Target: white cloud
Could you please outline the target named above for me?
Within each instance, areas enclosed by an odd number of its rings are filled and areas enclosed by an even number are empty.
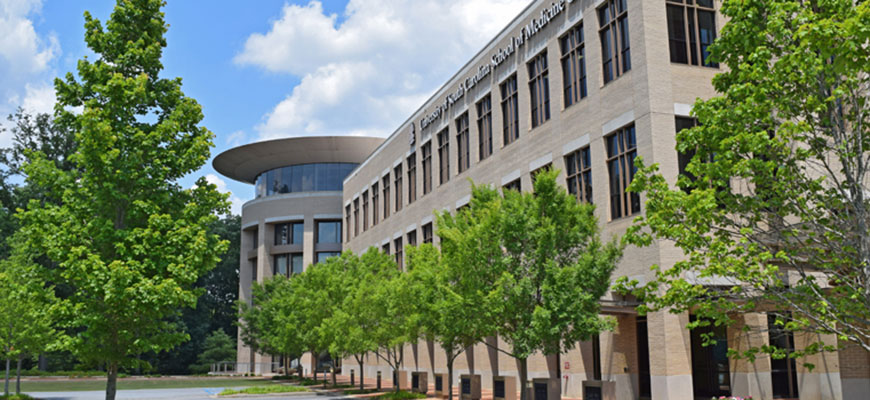
[[[213,184],[217,186],[217,190],[223,193],[230,193],[230,199],[231,205],[230,210],[233,215],[241,215],[242,204],[243,205],[245,201],[233,193],[228,189],[225,181],[221,178],[214,174],[209,173],[205,175],[205,178],[208,183]]]
[[[527,0],[350,0],[339,23],[338,15],[325,15],[320,1],[311,1],[306,5],[286,5],[267,33],[254,33],[247,40],[243,50],[234,58],[238,64],[257,66],[271,72],[298,76],[302,81],[265,116],[263,122],[256,128],[261,139],[324,134],[371,135],[385,136],[418,107],[464,63],[528,4]]]
[[[32,18],[40,12],[42,5],[41,0],[0,0],[0,118],[0,124],[5,123],[5,117],[20,106],[31,112],[50,112],[54,103],[54,92],[50,85],[52,63],[60,53],[59,42],[54,34],[41,35],[36,32]],[[9,133],[0,133],[0,148],[9,145],[11,139]]]
[[[230,133],[225,140],[225,143],[231,146],[238,146],[243,144],[246,142],[247,134],[241,130]]]

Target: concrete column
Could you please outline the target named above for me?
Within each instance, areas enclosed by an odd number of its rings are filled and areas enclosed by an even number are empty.
[[[653,400],[694,400],[691,371],[691,349],[689,332],[685,327],[688,322],[688,314],[675,315],[668,312],[655,312],[647,316],[650,357],[651,390]]]
[[[843,390],[840,375],[839,357],[837,353],[824,352],[796,360],[798,387],[798,391],[801,400],[843,400]],[[821,340],[825,345],[837,345],[836,335],[804,334],[794,334],[795,349],[802,349],[811,344]],[[812,370],[804,366],[805,362],[815,366]]]
[[[841,368],[840,372],[840,376],[842,380],[842,393],[844,399],[857,399],[870,393],[870,352],[867,351],[854,344],[841,342],[842,349],[838,353]]]
[[[303,270],[307,269],[316,259],[315,250],[315,243],[316,239],[315,235],[316,227],[316,223],[312,215],[306,215],[304,221],[303,248]]]
[[[740,396],[750,396],[754,399],[765,400],[772,398],[771,364],[769,355],[759,355],[754,362],[744,359],[729,359],[729,367],[731,374],[731,380],[732,394]],[[769,337],[767,333],[767,315],[763,313],[750,313],[744,315],[733,325],[729,327],[727,332],[729,348],[742,352],[753,347],[757,348],[769,344]],[[744,331],[748,325],[749,329]]]

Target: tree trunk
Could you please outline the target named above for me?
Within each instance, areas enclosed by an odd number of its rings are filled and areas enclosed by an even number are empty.
[[[359,371],[360,387],[360,391],[364,391],[364,369],[363,371],[364,363],[364,355],[363,357],[357,358],[357,360],[359,364]]]
[[[9,397],[9,384],[10,370],[11,364],[9,356],[7,356],[6,361],[5,379],[4,392],[5,396]]]
[[[454,357],[450,354],[447,354],[447,359],[448,379],[447,386],[448,396],[448,400],[453,400],[453,361]]]
[[[337,381],[336,374],[337,373],[335,365],[335,360],[333,360],[333,367],[332,365],[331,370],[332,380],[333,386],[336,386],[337,385]]]
[[[518,359],[520,366],[519,370],[520,378],[520,400],[530,400],[529,392],[527,387],[528,375],[527,358]]]
[[[20,395],[21,372],[21,368],[22,360],[24,356],[23,353],[19,354],[17,362],[16,381],[16,395]]]
[[[106,400],[115,400],[116,394],[117,382],[118,370],[118,366],[117,362],[110,362],[107,366],[107,375],[106,396]]]

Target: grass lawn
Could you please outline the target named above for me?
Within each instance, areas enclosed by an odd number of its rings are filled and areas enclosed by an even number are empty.
[[[259,378],[201,378],[197,379],[173,378],[154,378],[150,379],[140,378],[133,378],[129,379],[118,379],[118,390],[153,389],[186,388],[205,388],[228,387],[259,386],[271,384],[270,380]],[[106,383],[105,379],[77,379],[73,380],[21,380],[22,392],[86,391],[105,390]]]
[[[262,394],[279,393],[302,392],[306,392],[309,390],[305,387],[286,385],[268,385],[264,386],[259,386],[251,387],[239,390],[227,389],[223,390],[219,395],[222,396],[240,394]]]

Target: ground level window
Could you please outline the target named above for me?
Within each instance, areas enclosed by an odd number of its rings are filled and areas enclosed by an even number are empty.
[[[714,326],[711,322],[710,326],[694,328],[690,333],[693,387],[695,397],[730,396],[731,392],[729,361],[727,354],[728,346],[726,327],[724,325]],[[716,343],[709,343],[705,346],[705,337],[710,336]],[[691,321],[696,321],[695,315],[690,316]]]

